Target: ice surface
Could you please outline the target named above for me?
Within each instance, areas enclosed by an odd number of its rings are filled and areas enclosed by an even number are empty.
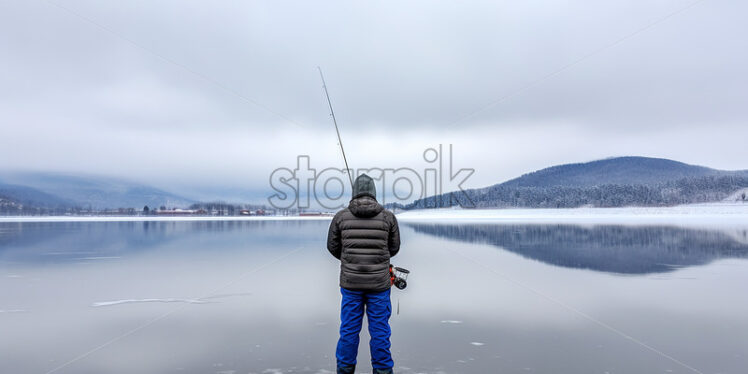
[[[182,298],[155,298],[133,299],[127,299],[108,301],[95,302],[90,305],[93,307],[99,307],[110,306],[133,303],[151,303],[155,302],[166,303],[175,303],[182,302],[180,303],[203,304],[215,302],[209,300],[238,296],[246,296],[251,295],[251,293],[239,293],[217,294],[204,297],[188,299]]]
[[[210,303],[210,301],[199,299],[189,299],[167,298],[150,298],[146,299],[129,299],[109,301],[96,302],[92,303],[91,307],[96,307],[111,306],[132,303],[148,303],[152,302],[171,303],[179,302],[197,304],[201,304]]]
[[[337,264],[330,256],[319,252],[329,221],[218,222],[214,225],[182,224],[162,236],[159,225],[146,233],[153,243],[128,239],[145,233],[141,224],[50,225],[55,234],[63,228],[87,234],[65,242],[22,224],[19,238],[31,243],[18,251],[73,253],[73,257],[123,254],[115,266],[79,266],[38,256],[32,261],[4,262],[3,275],[23,275],[22,279],[3,278],[3,309],[28,308],[29,314],[0,314],[0,320],[11,322],[2,327],[5,341],[26,343],[7,345],[0,373],[46,372],[56,364],[40,358],[69,359],[139,322],[162,314],[150,308],[188,307],[190,313],[177,313],[76,363],[73,372],[96,372],[109,367],[113,373],[164,372],[179,365],[187,372],[212,373],[231,370],[241,373],[260,373],[267,368],[278,368],[284,372],[316,373],[315,369],[333,369],[339,297],[337,290]],[[708,372],[740,372],[746,366],[739,342],[746,334],[747,301],[739,296],[748,276],[745,259],[727,258],[702,264],[696,260],[722,237],[706,232],[705,249],[686,242],[683,254],[676,249],[681,242],[672,240],[675,254],[694,259],[693,264],[676,272],[669,281],[650,280],[647,276],[619,275],[539,260],[480,241],[461,241],[454,236],[426,235],[403,223],[404,248],[397,263],[415,269],[413,286],[398,294],[406,309],[393,319],[395,358],[400,374],[451,372],[473,373],[516,372],[531,366],[538,372],[599,372],[614,366],[621,372],[646,372],[652,367],[668,368],[668,361],[632,346],[628,341],[494,274],[503,273],[607,322],[616,322],[627,332],[646,334],[647,341],[666,343],[668,352],[680,357],[692,352],[689,363]],[[254,295],[243,303],[217,303],[209,305],[121,303],[93,309],[91,303],[149,298],[175,298],[209,300],[196,290],[212,288],[300,247],[304,249],[220,292],[252,291]],[[102,233],[117,238],[116,251],[84,254],[77,249],[97,248]],[[630,244],[623,243],[613,259],[624,261],[631,256]],[[490,284],[491,298],[482,291],[465,285]],[[560,252],[555,260],[576,259],[573,252]],[[565,239],[584,237],[589,230],[580,230]],[[362,373],[369,369],[366,357],[360,355]],[[77,336],[60,346],[58,336]],[[532,240],[535,236],[522,230],[520,238]],[[316,321],[329,321],[325,328],[315,326]],[[361,351],[368,352],[363,331]],[[704,324],[702,320],[720,320],[719,324]],[[594,344],[605,344],[605,356]],[[704,341],[714,348],[704,354]],[[690,277],[698,280],[680,281],[676,277]],[[209,366],[217,361],[225,364],[219,368]],[[540,237],[560,231],[550,229]],[[293,369],[308,364],[311,369]],[[493,359],[498,351],[504,359]],[[398,367],[402,363],[414,369]]]

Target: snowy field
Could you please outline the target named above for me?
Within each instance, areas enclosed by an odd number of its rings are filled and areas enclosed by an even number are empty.
[[[748,204],[715,203],[717,204],[708,204],[685,205],[672,207],[640,207],[606,208],[537,209],[436,209],[401,212],[397,216],[400,221],[456,221],[479,222],[522,223],[559,223],[582,224],[665,224],[702,225],[743,224],[748,223]]]

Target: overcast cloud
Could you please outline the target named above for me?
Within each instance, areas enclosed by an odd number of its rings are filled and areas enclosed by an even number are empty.
[[[273,168],[294,166],[298,154],[310,155],[314,167],[341,166],[339,152],[315,66],[323,67],[350,160],[357,167],[425,167],[422,150],[441,144],[454,144],[456,166],[476,168],[468,187],[486,186],[549,165],[624,155],[663,157],[724,169],[748,169],[746,88],[748,84],[747,3],[735,0],[673,1],[567,1],[445,2],[423,1],[334,2],[284,1],[114,1],[55,1],[0,1],[0,168],[94,173],[145,181],[168,189],[226,187],[263,191]]]

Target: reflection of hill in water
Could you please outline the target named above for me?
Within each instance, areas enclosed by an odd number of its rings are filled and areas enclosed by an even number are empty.
[[[660,226],[631,227],[627,226],[603,226],[585,227],[573,225],[507,225],[485,224],[407,224],[417,232],[466,242],[491,244],[532,259],[558,266],[627,274],[639,274],[667,272],[683,266],[703,265],[720,258],[748,258],[748,245],[721,231]]]

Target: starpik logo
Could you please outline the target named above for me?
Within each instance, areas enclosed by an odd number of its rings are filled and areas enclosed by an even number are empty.
[[[471,168],[455,169],[453,147],[450,143],[446,156],[444,146],[440,145],[423,150],[422,155],[425,166],[422,170],[406,167],[375,167],[351,169],[351,174],[354,179],[359,175],[366,174],[375,181],[378,201],[382,204],[398,203],[404,205],[427,197],[441,195],[446,192],[463,196],[457,200],[461,206],[470,205],[470,201],[462,186],[475,171]],[[269,178],[269,183],[275,193],[268,197],[269,204],[278,210],[321,208],[335,211],[348,205],[352,193],[348,170],[330,167],[319,170],[313,167],[310,155],[299,155],[296,159],[296,167],[292,169],[284,167],[274,169]]]

